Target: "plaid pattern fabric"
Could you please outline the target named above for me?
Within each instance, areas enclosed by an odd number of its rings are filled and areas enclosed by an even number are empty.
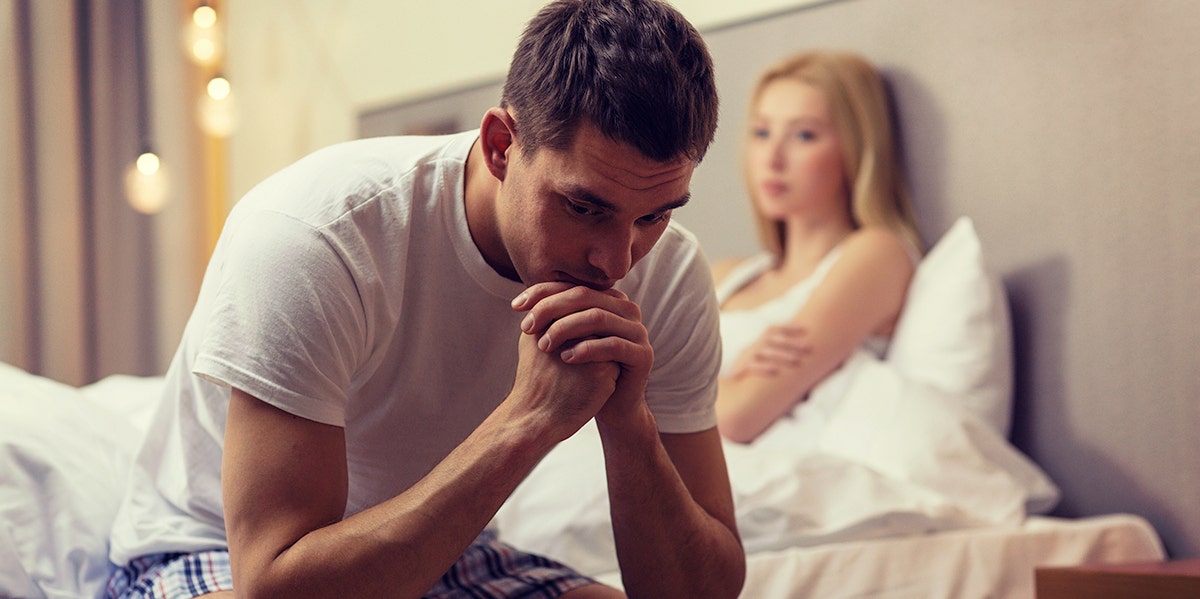
[[[537,555],[522,552],[497,540],[492,531],[484,531],[424,597],[428,599],[508,599],[519,598],[554,599],[566,592],[596,582],[559,563]],[[105,596],[110,599],[184,599],[233,588],[229,556],[227,550],[210,550],[191,554],[173,553],[142,556],[115,570],[107,584]]]
[[[209,550],[190,554],[179,553],[157,554],[138,557],[125,566],[118,567],[110,577],[106,587],[105,597],[113,599],[175,599],[196,597],[208,593],[233,589],[228,551],[224,550]]]
[[[485,530],[468,548],[461,558],[454,564],[431,590],[424,595],[424,599],[447,599],[468,597],[474,599],[503,599],[520,598],[553,599],[567,592],[597,582],[562,564],[538,555],[523,552],[497,540],[493,531]]]

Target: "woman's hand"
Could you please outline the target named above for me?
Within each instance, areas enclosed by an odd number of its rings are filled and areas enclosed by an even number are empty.
[[[731,368],[728,378],[737,378],[749,374],[768,376],[777,376],[782,370],[798,368],[803,364],[803,360],[812,352],[813,348],[807,337],[807,333],[804,328],[797,325],[784,324],[771,326],[754,342],[739,355]]]

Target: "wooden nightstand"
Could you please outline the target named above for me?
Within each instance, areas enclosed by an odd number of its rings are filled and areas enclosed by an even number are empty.
[[[1147,563],[1086,565],[1073,567],[1038,567],[1035,572],[1036,599],[1134,599],[1200,598],[1200,557],[1173,561]]]

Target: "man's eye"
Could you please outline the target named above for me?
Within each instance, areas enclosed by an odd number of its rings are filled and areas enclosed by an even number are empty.
[[[647,225],[654,225],[665,221],[669,219],[671,215],[671,211],[667,211],[644,216],[639,219],[640,222]]]
[[[586,205],[567,200],[567,204],[571,211],[582,216],[598,216],[602,213],[597,210],[593,209]]]

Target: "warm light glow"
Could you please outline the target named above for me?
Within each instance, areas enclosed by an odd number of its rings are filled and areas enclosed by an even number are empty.
[[[209,39],[198,39],[191,45],[191,56],[200,63],[206,64],[212,61],[216,55],[216,46],[213,40]]]
[[[200,127],[206,134],[216,137],[229,137],[237,127],[237,117],[233,91],[228,88],[226,80],[226,86],[217,85],[225,92],[219,97],[215,96],[210,88],[209,93],[201,94],[198,101],[198,114]]]
[[[169,193],[169,181],[165,168],[156,154],[149,152],[142,154],[130,165],[125,174],[124,181],[127,200],[134,209],[145,214],[154,214],[162,210],[167,201]]]
[[[217,21],[216,13],[210,6],[202,6],[193,13],[193,18],[184,22],[181,38],[186,53],[191,60],[198,65],[208,67],[215,66],[219,63],[223,49],[222,28]]]
[[[202,29],[207,29],[215,26],[217,19],[217,13],[211,6],[205,5],[201,5],[194,10],[193,15],[193,21],[196,26]]]
[[[227,79],[220,76],[211,79],[206,86],[207,93],[212,99],[220,101],[225,99],[232,93],[231,85]]]
[[[159,157],[154,152],[145,152],[138,156],[135,162],[138,171],[145,175],[153,175],[159,171],[161,164]]]

